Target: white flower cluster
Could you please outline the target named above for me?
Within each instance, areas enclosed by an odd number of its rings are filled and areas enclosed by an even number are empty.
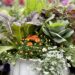
[[[52,57],[61,58],[59,59],[63,58],[63,52],[55,50],[56,51],[50,51],[47,53],[47,57]]]
[[[64,74],[68,75],[67,72],[68,69],[66,67],[66,66],[67,66],[65,62],[66,62],[63,56],[63,53],[60,51],[54,50],[56,51],[50,51],[48,52],[46,57],[43,62],[42,65],[43,68],[42,69],[43,75],[66,75]],[[65,67],[64,67],[64,66],[65,66]]]

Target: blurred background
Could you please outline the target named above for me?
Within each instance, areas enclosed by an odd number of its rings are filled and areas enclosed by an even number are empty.
[[[15,4],[16,2],[23,6],[25,4],[25,0],[0,0],[0,7],[3,6],[11,6]],[[56,1],[70,1],[74,3],[75,1],[75,0],[48,0],[49,2]],[[40,1],[41,0],[39,0],[39,1]]]
[[[19,3],[20,5],[24,5],[25,1],[23,0],[0,0],[0,6],[10,6],[14,5],[15,2]]]

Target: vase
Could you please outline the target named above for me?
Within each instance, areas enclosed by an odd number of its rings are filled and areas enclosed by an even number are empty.
[[[34,59],[28,59],[30,60],[26,59],[21,59],[17,61],[15,65],[16,66],[12,66],[11,64],[11,68],[10,75],[40,75],[41,74],[40,71],[36,70],[37,67],[40,67],[40,62],[37,58],[36,60]]]

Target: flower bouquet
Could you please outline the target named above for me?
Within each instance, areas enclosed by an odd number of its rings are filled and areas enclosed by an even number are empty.
[[[74,17],[73,15],[75,14],[74,9],[68,10],[68,9],[70,5],[64,6],[60,5],[61,4],[58,0],[58,3],[55,1],[54,0],[54,4],[50,3],[46,0],[39,0],[41,1],[35,0],[27,0],[24,8],[23,9],[19,9],[18,6],[16,11],[14,6],[9,10],[8,11],[9,15],[5,15],[2,13],[0,13],[0,59],[5,61],[9,61],[13,62],[18,60],[19,59],[41,59],[41,61],[45,61],[42,63],[45,63],[46,61],[46,65],[43,65],[44,68],[40,71],[47,71],[42,75],[65,75],[61,72],[60,73],[62,67],[63,70],[63,61],[61,60],[66,60],[65,62],[65,66],[67,66],[67,60],[68,60],[71,61],[71,62],[73,66],[75,62],[74,59],[74,53],[73,55],[74,50],[74,40],[72,36],[74,34],[74,30],[73,26],[74,22]],[[57,51],[59,54],[61,51],[62,50],[63,52],[63,56],[60,60],[56,57],[51,58],[51,54],[48,54],[49,58],[48,62],[50,63],[48,64],[47,65],[46,59],[48,51],[49,52],[54,51],[52,52],[53,54]],[[56,69],[55,71],[52,67],[51,69],[52,61],[54,62]],[[68,75],[68,73],[64,71],[67,71],[65,70],[62,71],[67,75]],[[72,56],[73,54],[72,60],[67,58]],[[60,66],[56,65],[56,63],[61,64]],[[60,53],[60,58],[62,56]],[[58,68],[60,71],[57,71]],[[56,72],[57,74],[54,73]],[[36,5],[37,3],[37,7]],[[58,5],[56,4],[60,4]]]

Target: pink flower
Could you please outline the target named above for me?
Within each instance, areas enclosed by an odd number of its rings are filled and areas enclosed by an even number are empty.
[[[19,0],[19,4],[22,5],[24,5],[24,0]]]
[[[61,4],[65,6],[66,5],[68,5],[69,1],[70,0],[60,0]]]
[[[48,0],[49,3],[53,2],[51,1],[53,0]]]
[[[3,0],[4,4],[8,6],[9,6],[13,4],[13,0]]]

